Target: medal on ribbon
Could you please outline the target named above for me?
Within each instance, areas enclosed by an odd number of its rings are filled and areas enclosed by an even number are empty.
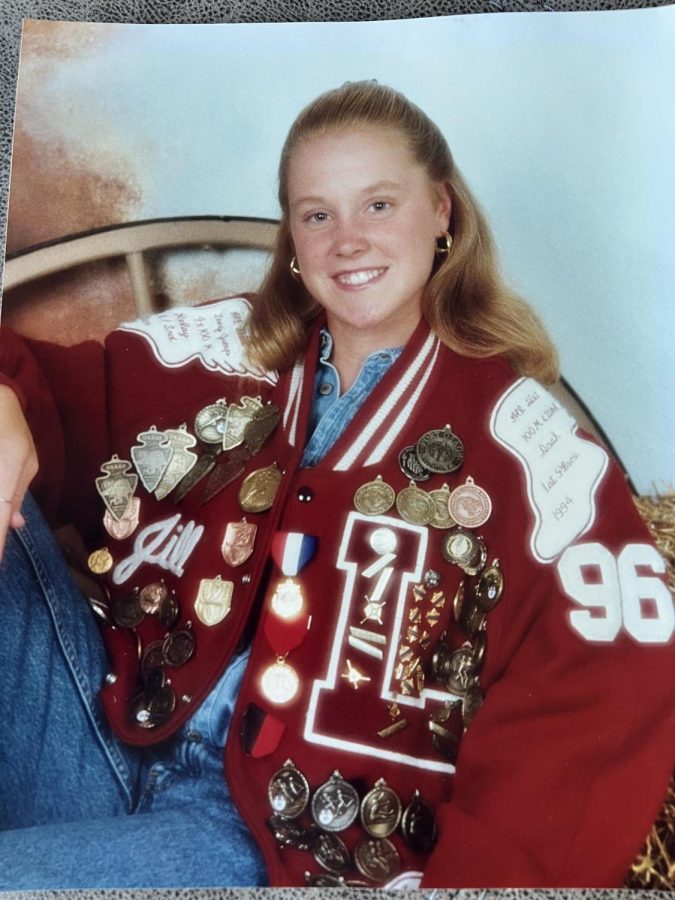
[[[314,536],[298,532],[277,532],[272,540],[270,550],[272,557],[283,574],[289,576],[297,575],[311,560],[315,555],[319,540]]]

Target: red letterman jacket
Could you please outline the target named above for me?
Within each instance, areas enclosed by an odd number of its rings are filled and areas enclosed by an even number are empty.
[[[390,836],[405,872],[423,872],[422,886],[619,886],[662,802],[673,763],[673,603],[663,581],[664,568],[633,505],[620,471],[538,383],[515,376],[503,358],[465,359],[443,346],[422,321],[403,352],[325,458],[313,468],[300,468],[318,354],[318,327],[314,330],[304,359],[279,378],[252,369],[241,350],[247,303],[230,299],[194,310],[174,310],[124,326],[109,336],[104,349],[92,343],[66,349],[4,335],[1,347],[4,380],[17,388],[37,440],[42,469],[36,489],[48,514],[77,521],[93,548],[107,544],[115,563],[106,580],[113,599],[161,579],[179,600],[179,619],[169,630],[150,614],[134,629],[103,627],[113,675],[100,694],[105,711],[121,740],[140,745],[163,740],[180,726],[215,685],[235,648],[252,633],[252,652],[229,733],[224,766],[233,797],[264,853],[272,885],[303,885],[306,872],[320,871],[309,850],[279,844],[270,828],[269,781],[290,759],[314,792],[336,771],[363,796],[382,778],[406,806],[416,792],[436,810],[437,842],[431,854],[411,851],[398,828]],[[478,580],[445,559],[440,546],[449,532],[408,523],[394,507],[373,517],[358,511],[353,500],[356,490],[379,477],[398,493],[410,484],[398,466],[399,451],[447,423],[464,444],[464,463],[455,473],[433,475],[421,488],[454,490],[470,477],[491,497],[492,515],[473,534],[482,538],[488,565],[496,560],[504,579],[503,597],[487,615],[486,650],[478,681],[485,701],[464,733],[457,697],[433,678],[430,661],[443,633],[451,651],[468,640],[453,611],[461,581],[470,603]],[[141,431],[193,426],[196,412],[216,400],[258,396],[280,408],[281,423],[238,480],[201,506],[199,485],[180,502],[158,501],[139,484],[140,524],[130,537],[117,541],[99,527],[105,508],[93,485],[112,452],[127,461]],[[195,640],[193,656],[169,672],[177,704],[163,724],[143,728],[129,713],[140,689],[139,649],[186,628]],[[275,590],[286,578],[270,554],[270,542],[280,531],[316,537],[315,553],[296,575],[310,626],[288,631],[271,606]],[[274,504],[265,513],[243,513],[237,498],[245,475],[274,463],[282,473]],[[215,624],[205,624],[194,606],[205,579],[232,583],[231,609]],[[226,528],[244,517],[257,526],[252,555],[238,566],[228,565],[220,551]],[[298,679],[296,696],[281,705],[270,698],[261,676],[278,661]],[[432,741],[434,720],[461,738],[458,754],[440,752]],[[365,835],[359,816],[340,836],[352,853]],[[400,664],[412,660],[425,676],[403,691]],[[291,824],[311,827],[310,806]],[[389,549],[387,558],[372,536],[379,528]],[[424,585],[430,569],[441,577],[437,587]],[[377,884],[352,870],[344,877]],[[376,592],[377,610],[366,606]]]

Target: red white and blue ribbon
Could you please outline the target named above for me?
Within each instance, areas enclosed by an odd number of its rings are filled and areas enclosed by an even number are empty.
[[[272,557],[285,576],[296,576],[314,557],[318,543],[318,537],[297,532],[277,532],[271,541],[271,553]]]

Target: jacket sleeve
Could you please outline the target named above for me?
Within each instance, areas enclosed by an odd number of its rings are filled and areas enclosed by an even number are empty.
[[[451,801],[439,811],[439,843],[424,874],[422,886],[469,887],[620,887],[666,795],[674,760],[675,736],[673,626],[673,601],[663,579],[664,564],[639,517],[618,468],[611,466],[597,495],[597,510],[592,525],[548,564],[536,560],[516,527],[504,539],[499,550],[505,577],[504,598],[487,618],[488,654],[481,682],[486,700],[462,740]]]
[[[4,327],[0,334],[0,383],[7,385],[17,393],[36,445],[40,470],[30,488],[53,527],[71,521],[85,534],[96,528],[92,513],[97,509],[94,479],[101,461],[109,457],[106,412],[104,347],[93,341],[70,347],[25,339]]]

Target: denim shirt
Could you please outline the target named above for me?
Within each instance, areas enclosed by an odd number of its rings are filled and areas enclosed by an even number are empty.
[[[310,416],[308,433],[310,437],[306,445],[301,463],[302,467],[315,466],[330,450],[349,424],[363,403],[401,353],[402,347],[378,350],[367,357],[353,385],[341,396],[338,372],[329,360],[333,346],[333,339],[325,327],[321,332],[320,355],[314,382],[314,396]]]

